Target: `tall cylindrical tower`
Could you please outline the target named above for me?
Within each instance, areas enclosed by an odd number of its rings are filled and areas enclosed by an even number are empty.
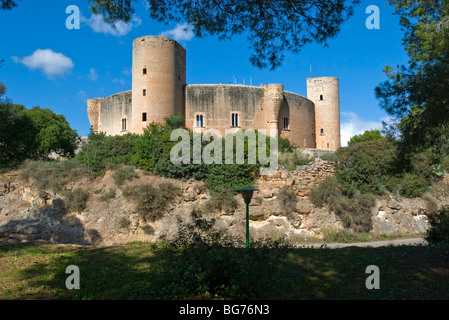
[[[275,130],[276,133],[279,129],[279,125],[278,122],[279,114],[284,96],[284,86],[281,84],[268,84],[265,89],[265,100],[268,124],[268,128],[270,131],[267,135],[271,135],[271,130]]]
[[[341,146],[340,137],[340,114],[339,91],[339,80],[334,77],[319,77],[315,78],[307,78],[307,96],[315,105],[315,125],[316,147],[318,149],[323,149],[336,150]]]
[[[98,133],[99,132],[100,120],[100,99],[88,99],[87,102],[87,110],[88,116],[92,129],[94,133]]]
[[[158,36],[146,36],[135,39],[133,43],[132,82],[132,117],[130,125],[132,133],[142,133],[144,127],[153,122],[162,123],[166,117],[178,112],[183,114],[185,101],[184,94],[184,88],[186,81],[186,53],[185,49],[172,39]]]

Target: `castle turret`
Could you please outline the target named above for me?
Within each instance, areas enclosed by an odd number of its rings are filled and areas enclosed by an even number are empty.
[[[278,124],[279,114],[284,96],[284,86],[281,84],[268,84],[265,89],[265,94],[266,114],[268,122],[268,128],[271,133],[271,130],[275,130],[275,132],[278,132]],[[270,133],[267,134],[271,135]]]
[[[99,131],[100,117],[100,99],[88,99],[87,102],[87,110],[88,116],[92,129],[94,133],[98,133]]]
[[[334,77],[319,77],[315,78],[307,78],[307,96],[315,105],[315,126],[316,148],[321,149],[337,150],[341,146],[340,137],[340,114],[339,91],[339,80]]]
[[[157,122],[162,123],[165,118],[177,112],[183,114],[185,105],[184,92],[184,88],[186,81],[186,51],[175,41],[168,38],[157,36],[147,36],[135,39],[133,43],[132,90],[132,117],[130,125],[133,133],[142,133],[143,128],[153,122]]]

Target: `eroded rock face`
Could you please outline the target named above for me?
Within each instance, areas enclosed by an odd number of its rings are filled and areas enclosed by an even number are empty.
[[[164,216],[156,221],[144,221],[135,210],[133,203],[123,195],[122,191],[126,185],[118,187],[114,196],[106,201],[99,200],[103,193],[108,191],[114,184],[111,174],[107,173],[103,178],[71,185],[71,189],[80,187],[91,192],[85,209],[81,213],[67,212],[62,196],[48,191],[44,194],[38,191],[31,185],[17,182],[9,184],[9,192],[0,196],[0,242],[15,241],[46,241],[56,243],[95,244],[108,244],[133,241],[155,241],[165,234],[169,240],[178,234],[177,224],[179,220],[188,222],[192,211],[202,207],[212,196],[201,182],[172,180],[150,175],[141,174],[139,178],[126,184],[142,184],[149,183],[156,185],[162,182],[169,181],[180,187],[181,192],[177,200],[168,207]],[[270,177],[261,177],[255,186],[261,190],[256,192],[249,208],[250,232],[252,239],[267,238],[275,239],[283,237],[289,239],[313,237],[321,237],[325,228],[343,229],[342,223],[339,218],[327,208],[317,208],[310,201],[307,195],[310,187],[317,184],[333,171],[332,166],[324,161],[316,161],[309,166],[303,166],[295,171],[279,170],[277,174]],[[380,234],[409,234],[425,232],[429,226],[426,215],[427,203],[422,199],[411,199],[387,196],[377,199],[372,211],[373,232]],[[215,219],[215,227],[224,229],[229,236],[243,240],[245,236],[246,210],[243,200],[240,195],[235,195],[239,208],[230,212],[202,212],[207,219]],[[287,206],[278,199],[281,190],[286,186],[295,192],[297,201],[293,206]],[[119,220],[128,222],[120,225]]]

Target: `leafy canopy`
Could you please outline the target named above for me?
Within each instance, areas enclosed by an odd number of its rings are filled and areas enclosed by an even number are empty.
[[[273,70],[280,65],[284,57],[285,49],[297,54],[304,45],[314,42],[326,45],[328,39],[333,37],[339,32],[341,24],[353,14],[354,7],[360,0],[317,0],[313,1],[291,0],[195,0],[144,0],[151,18],[157,21],[167,23],[184,21],[188,23],[197,37],[202,37],[208,34],[216,36],[220,39],[229,39],[234,36],[246,33],[250,46],[253,50],[250,60],[252,65],[262,68],[269,67]],[[126,22],[130,20],[135,12],[135,4],[138,0],[90,0],[92,12],[104,15],[105,21],[112,23],[121,20]]]
[[[394,5],[396,13],[400,16],[400,23],[404,32],[403,44],[409,56],[408,66],[401,65],[394,68],[387,66],[384,71],[389,79],[378,86],[375,90],[376,95],[380,102],[381,107],[389,114],[401,120],[399,127],[402,138],[402,149],[408,153],[418,149],[434,148],[436,153],[445,154],[449,152],[449,48],[449,3],[445,1],[423,0],[418,1],[404,0],[388,0],[389,3]]]
[[[357,143],[369,141],[374,141],[385,138],[385,137],[382,136],[380,131],[378,130],[366,130],[364,133],[351,137],[348,143],[349,146],[353,145]]]

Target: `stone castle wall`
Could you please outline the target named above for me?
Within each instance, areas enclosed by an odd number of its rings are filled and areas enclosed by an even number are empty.
[[[105,98],[88,100],[88,114],[90,122],[95,132],[104,132],[109,135],[123,134],[128,132],[141,134],[146,126],[153,122],[162,123],[165,118],[177,112],[182,114],[186,120],[186,127],[195,131],[202,131],[207,128],[218,129],[224,137],[226,128],[232,131],[252,129],[258,130],[265,129],[269,135],[271,129],[276,130],[281,137],[289,139],[293,144],[303,148],[315,148],[333,151],[340,147],[339,83],[337,78],[329,77],[311,78],[307,79],[307,98],[291,92],[285,92],[282,84],[269,84],[258,87],[241,85],[203,84],[186,85],[186,51],[174,40],[157,36],[146,36],[133,40],[133,51],[132,90]],[[238,125],[232,125],[233,114],[238,115]],[[202,116],[202,127],[196,124],[197,116]],[[123,129],[126,121],[126,130]]]

